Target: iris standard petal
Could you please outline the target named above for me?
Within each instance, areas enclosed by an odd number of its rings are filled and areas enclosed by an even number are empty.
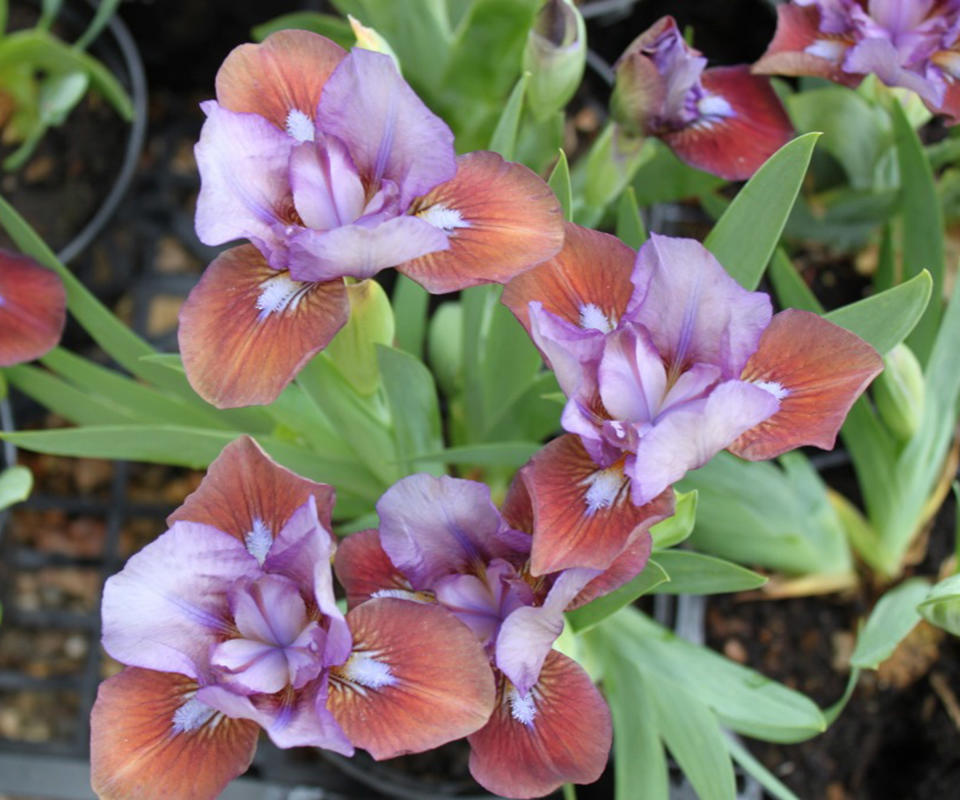
[[[367,186],[376,189],[385,178],[400,186],[400,206],[404,211],[414,198],[425,194],[438,185],[453,178],[457,171],[452,132],[442,120],[432,113],[403,79],[389,56],[356,47],[343,59],[324,86],[316,113],[318,128],[344,142]]]
[[[125,664],[198,677],[205,673],[211,647],[222,639],[229,627],[230,615],[228,596],[230,588],[238,581],[260,576],[260,565],[237,538],[209,526],[190,522],[177,522],[169,530],[129,559],[123,570],[106,581],[102,603],[103,645],[111,656]]]

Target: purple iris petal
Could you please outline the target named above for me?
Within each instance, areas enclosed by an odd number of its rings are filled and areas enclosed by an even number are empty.
[[[234,685],[246,693],[259,693],[272,694],[281,690],[289,684],[289,673],[285,656],[282,649],[267,643],[246,639],[233,639],[218,644],[211,657],[211,663],[229,674],[228,685]]]
[[[362,182],[344,145],[334,137],[328,136],[314,142],[305,142],[294,148],[290,160],[290,183],[297,212],[307,227],[322,230],[333,228],[353,222],[363,213],[366,193]]]
[[[382,496],[376,507],[380,520],[379,534],[382,547],[398,570],[406,576],[415,590],[431,590],[440,579],[452,573],[473,572],[484,567],[495,558],[510,558],[529,551],[529,535],[509,529],[493,504],[488,486],[470,481],[418,474],[400,480]]]
[[[334,549],[332,535],[323,528],[318,516],[315,498],[311,496],[306,503],[294,512],[276,537],[264,562],[264,568],[270,572],[282,574],[292,579],[303,589],[312,586],[313,598],[320,612],[327,620],[326,644],[323,656],[324,666],[338,665],[346,661],[352,648],[352,638],[343,615],[337,606],[333,588],[330,564]]]
[[[304,281],[326,281],[347,275],[360,279],[371,277],[382,270],[429,253],[449,249],[449,239],[444,231],[417,217],[411,216],[399,216],[383,221],[374,220],[368,225],[362,217],[356,224],[349,224],[323,231],[310,229],[299,230],[291,237],[289,266],[293,279]]]
[[[495,655],[496,665],[507,677],[521,695],[525,695],[537,681],[544,661],[563,628],[563,613],[569,604],[590,580],[600,574],[600,570],[579,568],[566,570],[559,574],[541,606],[524,606],[513,611],[503,623],[497,638]]]
[[[277,268],[285,267],[284,228],[293,222],[284,212],[285,204],[289,204],[288,168],[294,140],[257,114],[232,112],[221,107],[213,100],[200,105],[207,115],[195,153],[201,180],[195,223],[197,235],[204,244],[214,245],[245,238],[257,246],[271,265]]]
[[[556,376],[561,389],[568,397],[577,396],[589,397],[595,389],[594,364],[601,357],[606,335],[600,330],[577,326],[545,310],[540,302],[532,301],[529,305],[531,335],[535,343],[548,360]]]
[[[228,593],[235,582],[254,579],[262,574],[259,564],[239,540],[210,526],[187,522],[176,522],[171,529],[131,558],[121,572],[106,581],[102,606],[104,647],[110,655],[125,664],[167,672],[176,672],[197,678],[205,675],[210,651],[230,627]]]
[[[313,746],[331,750],[349,756],[353,754],[354,748],[326,706],[327,690],[327,679],[325,675],[321,680],[315,681],[294,695],[285,693],[278,696],[262,697],[250,697],[234,692],[224,686],[209,686],[201,688],[196,695],[197,699],[233,718],[251,719],[265,729],[273,742],[279,747]]]
[[[428,109],[401,77],[393,61],[388,56],[361,49],[354,49],[339,64],[324,86],[316,114],[317,125],[320,130],[336,136],[345,143],[359,171],[374,189],[384,179],[393,180],[400,188],[400,206],[405,210],[413,198],[425,194],[434,187],[455,177],[456,165],[452,133],[445,123]]]
[[[692,363],[700,362],[720,366],[724,378],[738,377],[751,354],[756,350],[760,336],[772,317],[771,302],[766,294],[747,291],[728,275],[713,255],[694,240],[670,238],[653,234],[639,251],[632,279],[636,287],[625,318],[642,325],[648,330],[656,348],[675,377]]]
[[[706,398],[685,403],[666,413],[639,441],[634,458],[628,459],[625,471],[631,479],[631,500],[637,506],[647,503],[689,471],[703,465],[718,452],[729,445],[741,434],[774,414],[779,407],[778,399],[763,389],[743,381],[733,380],[720,384]]]
[[[598,371],[598,377],[600,396],[607,411],[615,420],[629,420],[633,422],[652,421],[660,410],[667,387],[667,376],[663,361],[646,330],[628,322],[624,327],[607,337]]]
[[[256,640],[281,648],[291,643],[299,634],[306,622],[306,607],[296,584],[289,579],[278,575],[267,575],[249,584],[234,587],[230,599],[236,628],[244,638]]]
[[[844,70],[852,73],[863,74],[874,73],[882,81],[888,85],[904,87],[917,93],[924,101],[938,106],[943,100],[947,85],[942,79],[937,81],[926,79],[923,75],[902,66],[900,55],[890,40],[878,38],[871,38],[860,42],[849,49],[843,62]]]

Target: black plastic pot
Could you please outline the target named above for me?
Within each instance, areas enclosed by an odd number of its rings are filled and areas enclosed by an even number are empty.
[[[58,253],[59,259],[65,263],[70,262],[85,249],[101,231],[116,211],[131,183],[144,142],[147,119],[147,84],[143,66],[138,49],[129,31],[118,16],[114,16],[103,33],[91,47],[91,52],[108,67],[131,95],[134,108],[134,117],[130,125],[119,173],[112,187],[98,209],[79,232]],[[64,10],[67,19],[80,17],[68,8]],[[96,3],[88,1],[89,6],[95,7]]]

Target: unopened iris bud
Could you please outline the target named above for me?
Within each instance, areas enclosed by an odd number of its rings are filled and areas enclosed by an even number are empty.
[[[327,353],[345,379],[362,395],[369,395],[376,391],[381,381],[376,351],[376,344],[390,345],[394,339],[395,325],[393,312],[389,299],[380,284],[372,280],[365,280],[347,287],[350,306],[350,317],[348,322],[337,334],[327,348]]]
[[[399,61],[394,51],[386,39],[372,27],[365,26],[351,15],[347,16],[356,39],[356,46],[363,49],[384,54],[391,58],[400,70]]]
[[[571,0],[547,0],[537,14],[528,36],[523,59],[523,69],[532,73],[527,90],[527,102],[534,116],[541,121],[565,106],[573,96],[582,79],[586,61],[586,35],[584,19]]]
[[[877,408],[884,422],[895,435],[902,440],[910,439],[918,428],[922,420],[925,397],[925,382],[921,366],[912,351],[904,344],[900,344],[883,357],[885,368],[874,384],[873,393]]]

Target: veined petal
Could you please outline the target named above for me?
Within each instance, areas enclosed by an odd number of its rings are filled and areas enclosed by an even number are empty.
[[[252,437],[242,436],[225,447],[216,460],[211,463],[201,484],[167,520],[169,525],[181,520],[210,525],[243,541],[253,540],[257,542],[255,547],[247,546],[263,562],[273,543],[274,539],[294,513],[312,496],[316,500],[319,519],[326,530],[330,531],[335,492],[331,486],[306,479],[281,466],[265,453]]]
[[[425,474],[417,474],[400,480],[382,496],[376,507],[380,520],[380,545],[398,570],[407,577],[415,590],[430,590],[437,580],[451,573],[468,571],[478,565],[485,565],[495,558],[515,559],[529,551],[529,535],[507,528],[491,499],[489,488],[484,484],[445,476],[437,477]]]
[[[390,596],[413,599],[417,598],[407,578],[395,567],[381,547],[378,532],[374,530],[365,530],[354,533],[342,540],[337,549],[334,562],[334,567],[338,580],[345,590],[350,610],[373,596]]]
[[[791,2],[777,6],[778,20],[774,37],[766,51],[752,67],[754,73],[797,76],[818,76],[849,86],[857,86],[862,79],[862,75],[852,75],[843,71],[841,64],[844,52],[852,43],[852,39],[840,35],[821,32],[819,26],[820,12],[812,5],[801,7]],[[836,57],[830,58],[818,54],[835,53]]]
[[[637,288],[627,312],[628,317],[648,330],[655,345],[669,368],[677,374],[697,362],[717,365],[722,369],[724,378],[738,377],[757,344],[772,315],[770,299],[765,293],[744,290],[724,269],[713,255],[696,240],[652,235],[638,253],[632,280]]]
[[[591,580],[599,574],[599,570],[577,568],[564,570],[557,575],[542,605],[538,606],[529,605],[518,608],[508,615],[502,624],[496,641],[495,654],[496,666],[507,678],[520,695],[526,695],[536,683],[545,660],[550,652],[553,644],[562,631],[564,623],[563,614],[571,602]]]
[[[486,655],[470,630],[442,607],[391,598],[376,598],[350,610],[346,618],[355,641],[353,653],[345,665],[332,670],[328,707],[355,746],[366,748],[378,760],[412,752],[423,751],[474,732],[485,724],[493,708],[495,692],[493,676]]]
[[[103,645],[110,655],[124,664],[200,677],[204,674],[210,651],[228,629],[229,614],[228,591],[237,580],[261,575],[259,563],[236,538],[207,525],[177,521],[169,530],[130,558],[123,569],[105,582],[102,605]]]
[[[646,505],[636,506],[631,502],[629,480],[619,465],[603,469],[591,460],[578,437],[567,435],[555,439],[534,456],[528,485],[533,505],[535,523],[531,558],[531,573],[542,575],[573,567],[585,567],[601,570],[608,568],[631,541],[643,531],[673,513],[673,492],[665,492]]]
[[[511,528],[519,531],[532,532],[534,527],[533,507],[527,483],[531,478],[531,467],[529,463],[516,473],[509,487],[501,508],[501,513],[504,520]]]
[[[283,267],[284,243],[277,233],[278,228],[291,223],[283,210],[289,203],[290,188],[288,178],[289,160],[295,141],[263,118],[254,114],[234,112],[221,107],[214,101],[207,101],[201,106],[207,116],[195,149],[196,160],[201,179],[195,221],[197,235],[204,244],[215,245],[243,238],[251,240],[270,262]]]
[[[41,266],[28,257],[0,250],[0,367],[9,366],[41,357],[56,345],[62,333],[66,317],[66,297],[62,282],[54,272]]]
[[[533,798],[549,794],[564,783],[589,783],[598,779],[606,765],[612,740],[612,724],[608,707],[589,677],[575,662],[553,650],[547,657],[537,683],[527,695],[521,695],[505,680],[500,681],[496,707],[488,725],[468,738],[471,745],[470,770],[475,779],[487,790],[509,798]]]
[[[197,698],[230,717],[249,720],[264,728],[276,746],[282,748],[313,746],[331,750],[348,756],[353,755],[354,749],[341,727],[326,708],[328,692],[326,675],[308,684],[300,692],[287,689],[276,694],[247,696],[236,693],[223,686],[207,686],[199,690]]]
[[[702,85],[709,95],[701,103],[701,118],[693,124],[660,136],[682,160],[693,166],[729,180],[746,180],[793,135],[793,127],[780,101],[766,77],[751,74],[747,65],[707,69],[702,76]],[[710,113],[711,104],[720,104],[723,113]]]
[[[599,390],[604,406],[613,419],[638,423],[651,422],[659,412],[666,392],[667,376],[662,359],[645,329],[627,322],[623,327],[606,338],[598,372]]]
[[[272,402],[310,359],[327,345],[349,317],[349,303],[343,282],[304,283],[293,280],[288,272],[272,270],[255,247],[247,245],[225,251],[212,261],[180,311],[179,343],[187,376],[197,393],[220,409]]]
[[[666,490],[689,471],[703,465],[721,450],[729,446],[743,433],[776,413],[779,403],[774,395],[748,382],[733,380],[719,384],[705,399],[691,401],[666,413],[639,441],[635,455],[625,467],[631,481],[631,496],[634,503],[646,503]]]
[[[536,174],[522,165],[505,161],[496,152],[478,151],[458,157],[456,176],[415,201],[412,213],[444,232],[449,237],[450,247],[401,264],[398,269],[433,293],[450,292],[485,283],[503,283],[557,253],[563,244],[563,218],[559,202],[547,184]]]
[[[450,246],[445,232],[416,217],[410,216],[398,216],[369,226],[361,223],[345,225],[327,230],[302,229],[291,238],[289,267],[292,276],[304,281],[325,281],[348,276],[360,279],[369,278],[384,269],[431,252],[445,250]]]
[[[744,369],[744,379],[766,389],[779,398],[779,408],[777,412],[739,437],[728,449],[736,455],[751,460],[762,460],[774,457],[801,445],[814,445],[826,449],[832,448],[837,434],[851,406],[883,368],[882,360],[873,348],[854,334],[810,312],[788,309],[776,315],[761,339],[759,347]]]
[[[636,577],[646,566],[652,550],[652,538],[648,530],[641,530],[607,569],[591,580],[575,598],[571,601],[566,610],[578,608],[601,596],[608,594]]]
[[[253,758],[258,736],[258,727],[252,722],[227,718],[196,699],[197,683],[181,675],[131,667],[101,683],[91,714],[90,757],[93,789],[103,800],[169,800],[214,800],[231,780],[244,772]]]
[[[368,187],[378,188],[383,179],[393,180],[400,189],[400,207],[405,210],[414,198],[425,194],[437,185],[453,178],[457,171],[452,132],[442,120],[432,113],[403,79],[389,56],[356,47],[343,59],[324,86],[316,114],[318,129],[337,137],[346,144],[357,168]]]
[[[550,260],[513,278],[504,288],[502,301],[531,334],[529,307],[531,301],[539,302],[543,309],[578,327],[608,332],[614,329],[625,312],[634,288],[631,278],[636,253],[615,237],[570,223],[565,223],[563,249]]]
[[[341,47],[323,36],[302,30],[283,30],[272,34],[259,44],[244,44],[234,48],[221,65],[216,77],[217,98],[220,104],[233,111],[256,113],[266,118],[281,130],[288,130],[291,111],[297,111],[312,121],[325,82],[346,54]]]
[[[554,372],[561,390],[569,397],[585,401],[597,393],[595,372],[606,340],[606,333],[599,330],[580,327],[544,309],[538,301],[531,301],[529,312],[531,337],[543,356],[546,363]]]

